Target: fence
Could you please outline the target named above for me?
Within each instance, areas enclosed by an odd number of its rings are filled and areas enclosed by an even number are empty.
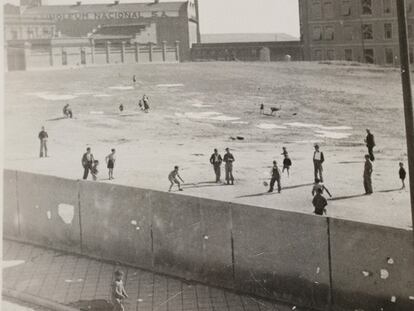
[[[413,239],[411,231],[302,214],[217,201],[116,185],[70,180],[48,176],[4,170],[4,236],[8,238],[93,257],[120,262],[149,270],[271,299],[285,301],[320,310],[392,310],[406,311],[414,309],[414,260]]]

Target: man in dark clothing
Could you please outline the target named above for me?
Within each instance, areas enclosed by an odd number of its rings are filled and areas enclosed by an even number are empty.
[[[84,169],[83,179],[86,180],[88,176],[89,172],[92,168],[94,161],[94,157],[92,153],[91,154],[91,149],[89,146],[86,150],[88,151],[83,155],[82,160],[82,165]]]
[[[373,193],[372,184],[372,180],[371,178],[373,170],[373,166],[370,160],[370,155],[366,154],[368,155],[365,155],[365,162],[363,178],[364,183],[365,193],[367,195],[369,195]]]
[[[375,161],[375,158],[373,153],[373,149],[375,146],[375,141],[374,136],[370,131],[369,129],[366,129],[367,135],[365,141],[366,145],[368,149],[368,153],[371,161]]]
[[[273,161],[273,167],[271,173],[271,177],[269,193],[273,192],[274,188],[275,182],[277,182],[278,193],[282,192],[281,191],[281,176],[280,171],[277,165],[277,161]]]
[[[323,184],[323,167],[322,165],[324,161],[324,154],[319,149],[319,145],[315,144],[317,145],[314,146],[315,150],[313,157],[314,169],[314,180],[316,181],[318,178]]]
[[[40,158],[44,157],[43,156],[47,157],[47,150],[48,152],[47,145],[48,135],[43,126],[42,126],[41,130],[38,135],[38,137],[40,141]]]
[[[220,182],[221,172],[221,165],[223,161],[221,155],[219,154],[217,149],[214,149],[214,153],[212,154],[210,158],[210,162],[213,166],[216,177],[216,183],[218,183]]]
[[[231,181],[232,186],[234,183],[234,178],[232,173],[233,169],[233,163],[235,160],[234,156],[230,153],[229,148],[226,148],[226,153],[223,160],[225,163],[226,181],[228,186],[229,185]]]
[[[317,215],[321,215],[326,214],[326,206],[328,205],[327,201],[322,194],[322,189],[318,188],[317,190],[317,194],[314,197],[312,202],[315,208],[314,213]]]
[[[405,189],[405,184],[406,172],[404,168],[404,165],[401,161],[399,164],[400,169],[399,170],[399,176],[401,180],[402,184],[402,188],[400,189]]]

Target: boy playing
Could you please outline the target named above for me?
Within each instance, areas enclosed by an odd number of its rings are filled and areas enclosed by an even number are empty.
[[[122,271],[118,270],[117,270],[114,275],[115,275],[115,279],[111,285],[111,300],[114,307],[113,306],[113,311],[124,311],[124,307],[122,303],[124,298],[128,298],[128,296],[125,290],[123,283],[123,277],[124,273]]]
[[[183,191],[183,189],[181,187],[180,183],[177,178],[178,177],[184,184],[184,181],[180,176],[178,172],[179,171],[179,167],[177,166],[175,166],[173,171],[169,174],[168,178],[171,184],[169,190],[170,193],[175,182],[178,186],[179,191]]]
[[[316,179],[312,190],[312,194],[313,196],[318,193],[318,190],[321,190],[322,192],[321,191],[322,195],[325,190],[332,199],[332,196],[330,192],[329,191],[319,179]]]
[[[312,202],[315,208],[314,213],[317,215],[321,215],[325,214],[326,216],[326,206],[328,205],[327,201],[322,194],[322,189],[318,188],[317,191],[317,193],[313,199],[313,201]]]
[[[404,168],[404,165],[401,161],[399,164],[400,169],[399,170],[399,176],[402,182],[402,188],[400,189],[405,189],[405,184],[406,172]]]
[[[91,174],[94,181],[98,180],[97,179],[98,171],[99,161],[94,159],[93,164],[91,168]]]
[[[282,174],[285,170],[286,168],[288,176],[288,177],[290,176],[289,169],[290,171],[290,167],[292,164],[291,159],[289,157],[288,153],[286,149],[286,147],[282,147],[283,150],[282,155],[284,156],[283,165]]]

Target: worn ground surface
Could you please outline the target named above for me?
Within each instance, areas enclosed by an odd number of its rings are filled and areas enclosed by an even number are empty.
[[[329,216],[410,229],[409,192],[399,190],[398,161],[406,161],[406,152],[400,79],[398,71],[391,69],[304,63],[187,63],[189,64],[115,66],[49,71],[7,73],[5,104],[5,167],[10,168],[77,179],[82,175],[80,160],[86,147],[91,145],[95,157],[101,161],[99,182],[108,182],[104,159],[112,147],[116,148],[118,157],[115,170],[115,183],[167,191],[169,185],[167,177],[174,165],[180,165],[182,176],[186,182],[184,194],[307,213],[312,213],[311,196],[313,143],[319,142],[326,158],[325,169],[326,185],[335,197],[328,205]],[[213,184],[214,176],[209,157],[215,147],[223,153],[226,146],[231,148],[236,159],[234,173],[236,180],[235,187]],[[274,159],[282,163],[282,145],[287,147],[293,163],[290,179],[284,176],[282,194],[267,194],[263,182],[269,178],[269,170]],[[375,194],[369,197],[363,196],[362,174],[365,149],[363,142],[367,126],[375,135],[377,144],[373,178]],[[39,159],[37,134],[43,124],[49,133],[49,158]],[[151,112],[146,114],[139,111],[136,104],[144,93],[150,97]],[[61,119],[64,103],[70,103],[74,111],[75,119]],[[281,108],[281,112],[272,116],[259,114],[258,105],[263,102],[268,115],[271,106]],[[127,110],[121,116],[117,108],[122,102]],[[137,84],[132,84],[132,74],[137,74]],[[245,140],[232,140],[241,135]]]
[[[96,311],[113,311],[110,302],[110,287],[114,271],[121,269],[125,274],[124,282],[129,298],[125,302],[125,311],[285,311],[292,310],[303,311],[307,310],[296,306],[266,301],[249,296],[238,295],[231,292],[194,283],[187,283],[180,280],[136,269],[113,265],[81,257],[66,254],[15,242],[3,241],[3,287],[32,295],[83,310]],[[5,311],[20,311],[32,310],[23,308],[13,309],[3,309]],[[47,310],[39,308],[34,311],[47,311]]]

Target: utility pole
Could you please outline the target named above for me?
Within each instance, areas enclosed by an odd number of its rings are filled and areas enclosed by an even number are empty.
[[[403,93],[404,107],[406,134],[408,154],[409,174],[411,205],[411,209],[413,228],[413,235],[414,233],[414,115],[412,98],[412,94],[410,72],[410,65],[408,41],[407,31],[406,12],[405,0],[396,0],[399,31],[400,60],[401,64],[401,72]]]

